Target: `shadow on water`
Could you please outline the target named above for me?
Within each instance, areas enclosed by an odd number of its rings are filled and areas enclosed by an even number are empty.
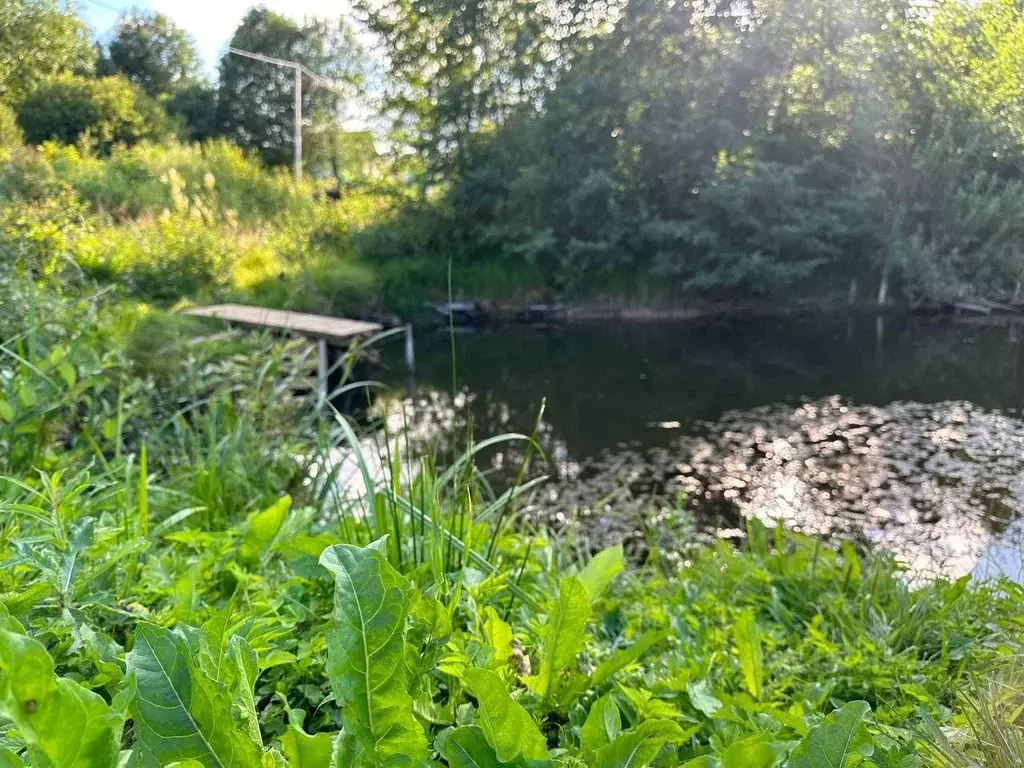
[[[456,341],[460,394],[452,403],[449,340],[444,333],[417,335],[419,391],[410,408],[423,438],[451,439],[471,419],[475,438],[510,430],[529,431],[543,397],[548,401],[542,438],[560,476],[543,504],[561,519],[578,517],[593,536],[637,535],[650,496],[685,493],[698,529],[720,535],[736,533],[745,517],[779,520],[792,527],[823,534],[840,534],[881,544],[900,555],[918,571],[968,572],[997,539],[1006,550],[997,559],[1003,568],[1017,550],[1008,536],[1024,512],[1024,439],[1021,328],[911,318],[817,317],[805,318],[577,325],[556,329],[505,327],[460,334]],[[400,386],[403,369],[398,357],[386,360]],[[494,455],[496,466],[510,457]]]

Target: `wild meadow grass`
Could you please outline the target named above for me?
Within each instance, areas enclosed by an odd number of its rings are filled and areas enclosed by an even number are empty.
[[[526,471],[501,488],[476,463],[488,444],[467,438],[464,451],[445,460],[400,433],[380,431],[333,410],[316,395],[314,357],[306,344],[232,332],[123,301],[123,296],[67,290],[9,277],[0,356],[0,713],[8,722],[0,743],[0,764],[39,766],[556,766],[882,766],[1019,764],[1019,675],[1011,660],[1020,653],[1022,588],[1012,583],[938,582],[912,589],[890,557],[750,524],[742,547],[721,543],[684,560],[653,550],[643,562],[626,561],[621,546],[590,552],[583,538],[533,528],[519,512],[543,484]],[[531,434],[494,437],[541,461]]]

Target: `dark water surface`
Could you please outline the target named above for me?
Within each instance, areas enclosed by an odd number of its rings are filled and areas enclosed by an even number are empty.
[[[1020,572],[1017,519],[1024,516],[1024,355],[1021,348],[1024,327],[899,317],[813,317],[677,322],[597,323],[544,329],[508,327],[456,333],[458,395],[453,402],[449,335],[419,331],[417,338],[416,395],[411,402],[418,430],[444,435],[462,431],[471,415],[476,439],[507,431],[529,432],[543,397],[547,402],[542,436],[558,479],[547,492],[546,505],[601,535],[631,534],[652,523],[647,497],[685,493],[698,526],[717,535],[737,535],[747,515],[826,535],[840,534],[886,546],[918,570],[959,574],[974,570]],[[396,382],[404,381],[400,361],[387,358]],[[510,458],[499,454],[492,458],[497,466]]]

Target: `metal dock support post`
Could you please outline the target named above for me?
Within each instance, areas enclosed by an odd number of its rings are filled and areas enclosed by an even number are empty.
[[[318,370],[318,390],[320,395],[321,405],[327,400],[328,391],[329,355],[328,345],[325,339],[321,338],[316,340]]]
[[[415,358],[414,345],[413,328],[411,324],[406,324],[405,329],[405,360],[409,371],[412,372],[415,370]]]
[[[405,359],[407,367],[407,374],[408,378],[407,387],[409,394],[412,395],[415,391],[415,355],[413,329],[412,324],[406,324],[405,329]]]

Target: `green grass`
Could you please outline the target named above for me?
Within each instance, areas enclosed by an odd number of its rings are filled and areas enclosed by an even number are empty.
[[[404,435],[369,431],[317,402],[309,347],[256,335],[213,333],[205,324],[102,297],[14,279],[4,285],[16,314],[0,360],[0,713],[10,721],[0,754],[10,765],[169,765],[189,755],[199,765],[306,765],[822,766],[951,764],[953,754],[991,766],[1016,765],[990,756],[992,722],[1019,741],[1017,677],[1001,672],[998,700],[975,682],[1020,652],[1022,589],[1012,584],[936,583],[912,590],[891,558],[751,525],[742,548],[720,545],[686,556],[655,550],[644,563],[624,562],[621,547],[590,553],[582,541],[531,529],[517,513],[526,502],[540,503],[535,482],[496,490],[474,465],[475,445],[447,466],[410,446]],[[940,726],[962,729],[962,741],[936,747]],[[178,671],[171,682],[152,671],[161,666]],[[66,756],[84,738],[79,763]],[[496,440],[531,442],[527,435],[505,435]]]

